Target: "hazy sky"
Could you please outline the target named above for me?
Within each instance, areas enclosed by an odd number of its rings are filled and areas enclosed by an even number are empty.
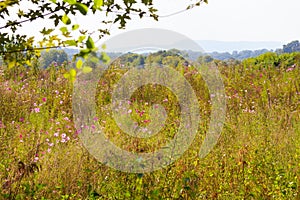
[[[142,28],[164,28],[176,31],[196,40],[210,40],[233,41],[276,41],[287,42],[300,39],[300,0],[213,0],[209,0],[209,3],[180,14],[166,18],[162,18],[158,23],[150,19],[139,20],[135,18],[133,21],[128,24],[127,30]],[[172,13],[182,9],[190,2],[186,0],[156,0],[159,10],[162,15]],[[113,27],[112,32],[114,34],[120,32]]]
[[[300,0],[208,0],[209,3],[177,15],[160,19],[158,22],[150,18],[140,19],[136,16],[132,16],[133,20],[129,22],[126,30],[118,30],[117,25],[111,26],[111,32],[112,36],[128,30],[143,28],[163,28],[172,30],[185,35],[195,40],[209,40],[232,41],[278,41],[286,43],[295,40],[300,40]],[[166,15],[183,9],[191,2],[188,0],[154,0],[154,4],[158,7],[160,15]],[[75,20],[84,27],[95,31],[99,25],[97,22],[103,19],[94,19],[93,17],[83,18],[79,16]],[[26,25],[26,28],[31,34],[38,33],[39,27],[43,27],[47,22],[40,21]]]

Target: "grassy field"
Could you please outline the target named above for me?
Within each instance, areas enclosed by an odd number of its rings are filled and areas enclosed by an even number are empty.
[[[0,78],[0,153],[1,157],[0,168],[0,199],[231,199],[300,199],[300,74],[299,55],[283,55],[275,58],[269,55],[263,55],[258,58],[248,59],[241,63],[216,63],[224,81],[227,104],[226,120],[218,143],[208,156],[202,159],[198,157],[199,150],[208,128],[209,116],[211,109],[210,95],[204,81],[193,67],[179,66],[175,69],[189,81],[198,98],[201,120],[197,135],[193,143],[180,159],[168,167],[151,173],[139,174],[124,173],[108,167],[95,159],[83,146],[79,137],[80,132],[74,128],[72,108],[73,84],[62,76],[67,70],[63,67],[51,67],[46,70],[28,69],[20,67],[7,70],[2,68]],[[180,124],[179,117],[180,109],[175,95],[165,87],[152,84],[140,88],[132,95],[130,116],[141,126],[146,127],[151,120],[149,110],[154,103],[164,105],[168,115],[165,125],[157,136],[146,140],[137,139],[124,134],[113,120],[111,110],[107,107],[111,102],[111,94],[113,86],[127,70],[123,69],[111,69],[106,71],[99,81],[97,94],[95,99],[98,105],[97,116],[94,120],[100,124],[109,139],[122,148],[134,152],[151,152],[162,146],[175,135]]]

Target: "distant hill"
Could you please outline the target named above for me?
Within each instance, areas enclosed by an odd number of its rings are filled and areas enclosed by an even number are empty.
[[[283,42],[269,41],[224,41],[204,40],[198,40],[196,41],[204,50],[204,51],[209,53],[212,52],[217,52],[221,53],[224,52],[228,52],[230,53],[234,51],[252,50],[266,49],[271,50],[275,50],[279,48],[282,48]]]
[[[196,60],[200,56],[204,56],[209,55],[214,59],[223,60],[227,60],[231,59],[242,60],[247,58],[256,57],[267,52],[275,52],[279,54],[283,53],[300,52],[300,43],[298,40],[285,44],[281,42],[235,42],[217,41],[213,41],[204,40],[196,42],[206,51],[203,52],[197,51],[193,51],[187,48],[186,50],[180,49],[181,53],[186,55],[192,60]],[[74,54],[78,53],[79,49],[64,48],[63,50],[67,53],[70,60]],[[114,52],[107,52],[111,58],[115,58],[123,54],[122,53]],[[145,56],[148,54],[145,52],[138,52]]]

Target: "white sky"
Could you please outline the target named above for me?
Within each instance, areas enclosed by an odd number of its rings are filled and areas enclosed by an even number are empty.
[[[285,43],[295,40],[300,40],[300,0],[208,0],[209,3],[177,15],[166,18],[162,18],[157,22],[150,18],[146,18],[141,20],[137,16],[133,16],[133,20],[128,23],[126,30],[119,30],[117,25],[111,26],[111,36],[130,30],[142,28],[162,28],[172,30],[185,35],[190,38],[196,40],[242,41],[279,41]],[[192,1],[186,0],[154,0],[154,5],[158,8],[161,15],[166,15],[183,9]],[[83,27],[93,30],[97,30],[98,22],[102,20],[91,17],[85,18],[79,16],[74,20]],[[45,26],[47,26],[47,21],[40,21],[27,24],[24,29],[31,35],[36,35]]]
[[[138,20],[134,20],[128,24],[127,30],[142,28],[164,28],[176,31],[185,35],[195,40],[210,40],[233,41],[274,41],[287,42],[300,39],[300,0],[209,0],[209,3],[172,17],[164,18],[157,22],[150,19]],[[189,1],[185,0],[156,0],[160,13],[167,14],[180,10],[186,6]],[[120,31],[113,29],[112,35]]]
[[[164,28],[176,31],[196,40],[209,40],[232,41],[276,41],[287,42],[300,39],[300,0],[209,0],[209,3],[172,17],[161,19],[158,23],[148,19],[141,21],[136,20],[129,23],[128,30],[139,28]],[[185,7],[187,0],[157,0],[160,9],[160,13],[168,14]]]

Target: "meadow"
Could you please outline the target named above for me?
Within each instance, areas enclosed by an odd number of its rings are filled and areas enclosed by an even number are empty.
[[[195,68],[191,66],[179,65],[175,69],[189,81],[198,98],[201,120],[196,137],[189,149],[174,163],[162,169],[149,173],[125,173],[108,167],[95,159],[83,146],[79,136],[81,132],[74,128],[72,104],[73,83],[64,77],[68,69],[68,64],[60,66],[52,65],[46,69],[19,67],[8,69],[1,67],[0,76],[0,157],[0,199],[7,199],[210,199],[300,199],[300,54],[294,53],[280,55],[266,54],[239,62],[228,62],[214,61],[221,73],[225,88],[227,105],[226,118],[221,135],[216,146],[205,158],[199,158],[198,153],[208,128],[211,109],[210,95],[204,81]],[[179,115],[180,108],[175,95],[168,88],[150,83],[138,89],[131,97],[129,114],[140,126],[147,127],[151,119],[149,112],[152,105],[162,104],[167,112],[166,122],[159,134],[146,140],[138,139],[124,134],[112,118],[112,112],[107,105],[111,103],[111,94],[113,87],[128,69],[113,67],[104,72],[103,76],[99,79],[98,90],[95,100],[97,104],[97,115],[94,120],[100,125],[109,139],[122,148],[132,152],[151,152],[161,147],[175,135],[180,124]]]

